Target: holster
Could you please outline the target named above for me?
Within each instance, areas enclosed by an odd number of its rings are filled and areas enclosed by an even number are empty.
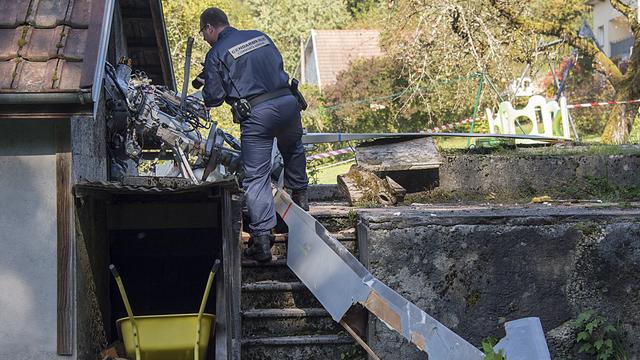
[[[232,117],[234,122],[239,124],[243,121],[249,118],[251,111],[251,105],[249,101],[245,99],[240,99],[231,103],[231,107]]]
[[[307,109],[308,105],[302,94],[299,89],[299,82],[296,78],[292,78],[290,88],[291,91],[298,101],[300,107],[303,111]]]

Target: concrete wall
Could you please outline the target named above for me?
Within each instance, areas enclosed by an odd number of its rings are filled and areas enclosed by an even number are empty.
[[[368,210],[359,213],[367,228],[370,268],[373,274],[392,288],[475,345],[490,335],[504,337],[503,322],[530,316],[540,316],[554,359],[575,359],[575,333],[570,323],[580,312],[590,308],[597,309],[628,335],[627,347],[633,360],[640,355],[640,342],[636,336],[640,328],[640,209],[551,208],[542,206],[505,209],[477,208],[445,208],[415,209],[403,208]],[[426,357],[376,319],[372,328],[372,346],[381,358],[412,360]]]
[[[105,100],[103,95],[99,103],[96,118],[89,116],[75,116],[71,118],[71,139],[73,163],[73,175],[74,183],[85,181],[106,181],[108,164],[106,144],[106,121]]]
[[[501,155],[472,155],[468,154],[446,155],[439,172],[439,192],[448,193],[456,192],[479,195],[492,193],[499,197],[511,197],[519,199],[534,196],[566,193],[566,197],[578,196],[570,192],[579,192],[586,189],[588,178],[614,186],[624,188],[640,187],[640,179],[637,175],[640,171],[640,152],[634,148],[626,154],[609,155],[605,154],[592,154],[585,150],[585,154],[564,155],[560,154],[554,155],[536,154],[525,151]]]
[[[24,360],[49,359],[73,359],[73,357],[56,357],[57,312],[56,243],[56,167],[54,122],[32,120],[12,121],[0,121],[0,327],[0,359]]]

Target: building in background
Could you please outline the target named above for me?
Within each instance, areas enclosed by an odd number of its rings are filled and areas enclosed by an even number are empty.
[[[296,72],[300,77],[301,83],[313,84],[322,89],[335,83],[337,75],[348,68],[350,63],[355,60],[376,57],[383,54],[379,44],[380,32],[376,30],[311,30],[309,37],[301,43],[301,57],[299,66]]]
[[[614,9],[609,0],[589,0],[588,4],[592,6],[593,14],[593,30],[597,40],[604,51],[611,59],[628,60],[633,50],[634,39],[628,21],[621,13]],[[637,9],[638,5],[638,0],[626,0],[627,3]]]

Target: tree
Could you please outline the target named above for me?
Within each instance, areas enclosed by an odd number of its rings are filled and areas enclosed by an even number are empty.
[[[249,8],[253,9],[258,29],[270,36],[284,57],[285,69],[289,74],[293,74],[298,65],[300,49],[300,39],[308,36],[310,29],[339,29],[346,25],[350,19],[345,0],[281,0],[277,1],[249,0],[247,2]]]
[[[634,51],[625,71],[610,58],[590,40],[579,37],[574,28],[567,26],[562,17],[532,19],[521,15],[518,7],[523,3],[503,0],[490,0],[492,6],[499,12],[500,16],[508,21],[516,27],[537,33],[561,38],[572,46],[593,59],[595,69],[603,74],[614,89],[616,100],[637,99],[640,95],[640,51]],[[620,144],[626,141],[630,133],[633,123],[634,115],[626,105],[616,105],[611,112],[602,135],[602,141],[606,143]],[[623,15],[629,23],[635,39],[634,44],[634,49],[640,49],[640,24],[634,10],[621,0],[611,0],[611,5]],[[573,4],[572,9],[579,9],[579,4]]]
[[[524,64],[531,64],[534,69],[539,55],[553,49],[537,49],[538,42],[560,39],[567,45],[577,49],[586,57],[592,59],[594,68],[604,75],[615,91],[615,98],[620,101],[640,97],[640,84],[638,72],[640,53],[635,50],[628,64],[617,64],[606,56],[591,40],[578,36],[579,25],[590,16],[585,0],[463,0],[455,2],[444,2],[433,0],[397,0],[393,9],[395,21],[391,33],[396,35],[392,47],[399,61],[403,62],[407,79],[416,88],[438,76],[446,77],[475,70],[505,82],[519,78]],[[627,106],[615,106],[611,111],[602,135],[602,141],[609,143],[623,143],[627,138],[633,123],[633,115]],[[633,9],[621,0],[612,0],[612,5],[624,15],[630,23],[635,39],[634,49],[638,48],[640,36],[638,22]],[[398,41],[398,34],[403,34]]]
[[[184,76],[184,67],[187,38],[191,35],[195,40],[192,51],[191,64],[191,80],[195,77],[203,67],[198,64],[203,62],[210,47],[199,34],[199,16],[207,7],[217,7],[222,9],[227,15],[232,26],[240,28],[253,28],[255,24],[251,14],[239,0],[218,0],[210,2],[203,2],[199,0],[184,0],[180,1],[170,0],[163,0],[163,9],[168,40],[178,89],[181,90]],[[220,107],[212,109],[212,117],[227,131],[237,136],[239,131],[233,122],[228,105],[224,104]],[[193,92],[192,87],[189,92]]]
[[[391,112],[397,123],[397,129],[423,130],[471,116],[477,109],[479,116],[486,105],[493,105],[500,101],[498,94],[488,86],[478,99],[479,84],[482,78],[498,80],[497,86],[506,85],[507,81],[520,76],[524,63],[533,61],[533,50],[538,39],[522,31],[513,31],[513,27],[495,19],[495,11],[487,11],[487,3],[481,0],[473,1],[444,2],[433,0],[401,0],[379,4],[379,11],[388,14],[382,38],[382,44],[392,70],[394,93],[400,91]]]

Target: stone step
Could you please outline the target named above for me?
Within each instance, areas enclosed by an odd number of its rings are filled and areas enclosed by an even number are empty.
[[[355,241],[357,238],[356,231],[354,227],[350,227],[343,229],[339,230],[331,234],[334,238],[340,241]],[[275,243],[286,243],[288,234],[275,234]],[[250,237],[249,233],[243,232],[241,235],[241,239],[244,244],[248,243],[249,237]]]
[[[347,200],[346,196],[341,192],[336,184],[315,184],[313,185],[309,185],[307,193],[309,202],[336,202],[334,201],[346,202]]]
[[[321,308],[322,306],[304,284],[299,282],[260,281],[262,282],[243,284],[241,288],[241,304],[243,310],[254,309],[274,309],[297,308]]]
[[[243,311],[242,316],[242,331],[243,337],[254,337],[267,336],[275,334],[281,336],[333,334],[339,333],[342,329],[340,325],[334,321],[326,310],[321,308],[310,308],[300,309],[294,308],[292,309],[258,309]]]
[[[280,257],[285,257],[287,252],[287,242],[275,242],[271,249],[273,256]],[[353,240],[342,240],[341,242],[347,249],[349,251],[357,257],[357,243],[355,239]],[[244,250],[249,244],[243,244],[242,249]]]
[[[242,339],[242,360],[294,360],[305,359],[316,360],[365,359],[359,347],[355,341],[347,335],[309,335],[305,336],[265,337]]]
[[[242,259],[242,283],[250,283],[268,280],[283,281],[299,281],[295,275],[286,265],[286,248],[287,234],[277,234],[275,238],[275,243],[272,249],[272,253],[276,261],[264,264],[248,259]],[[356,232],[354,228],[349,228],[332,234],[338,240],[352,253],[357,256],[357,247]],[[244,232],[242,237],[243,243],[243,250],[245,247],[250,235]]]
[[[357,218],[357,210],[346,203],[318,203],[316,204],[311,204],[309,213],[325,227],[329,232],[339,232],[339,231],[355,227]]]
[[[300,281],[290,268],[286,264],[286,259],[282,258],[282,261],[280,265],[273,264],[266,266],[254,265],[252,262],[251,266],[243,266],[241,271],[242,284],[261,282],[262,281],[274,281],[289,282]]]
[[[270,262],[265,263],[250,259],[242,258],[241,263],[242,268],[252,268],[273,267],[278,267],[287,266],[287,262],[286,257],[282,256],[274,256]]]

